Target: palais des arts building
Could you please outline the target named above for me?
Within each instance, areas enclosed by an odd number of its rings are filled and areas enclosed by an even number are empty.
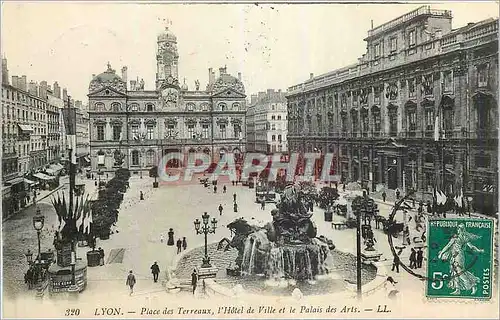
[[[123,67],[121,77],[108,65],[107,70],[93,78],[89,86],[89,102],[91,165],[94,172],[114,171],[118,168],[128,168],[133,173],[146,171],[156,165],[161,156],[168,152],[180,152],[186,156],[191,152],[203,152],[210,155],[213,162],[218,160],[226,152],[233,152],[236,160],[241,159],[246,144],[245,130],[246,96],[240,73],[237,78],[229,75],[225,67],[219,69],[219,75],[217,79],[214,71],[209,68],[209,80],[206,90],[200,90],[200,84],[197,79],[194,83],[195,90],[189,90],[185,80],[183,84],[179,84],[177,40],[176,36],[167,29],[157,36],[157,57],[156,90],[144,90],[144,81],[132,80],[127,88],[127,67]]]
[[[454,196],[462,190],[476,212],[497,213],[498,178],[498,19],[489,19],[452,30],[452,13],[447,10],[436,10],[423,6],[380,26],[370,29],[366,38],[367,51],[355,64],[315,77],[311,74],[309,80],[289,88],[287,92],[289,143],[290,151],[330,152],[335,154],[334,165],[337,173],[347,182],[357,181],[372,191],[383,185],[389,189],[417,189],[417,198],[431,199],[434,187]]]

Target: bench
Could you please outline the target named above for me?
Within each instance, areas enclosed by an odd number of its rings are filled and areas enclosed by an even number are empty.
[[[332,228],[337,229],[341,229],[346,228],[346,223],[342,222],[332,222]]]

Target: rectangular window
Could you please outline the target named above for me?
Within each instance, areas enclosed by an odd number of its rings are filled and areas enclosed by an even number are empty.
[[[389,115],[389,135],[392,136],[397,136],[397,116],[396,112],[390,112]]]
[[[188,135],[189,139],[191,139],[195,138],[194,127],[194,126],[195,125],[191,124],[189,125],[188,126]]]
[[[98,125],[97,128],[97,140],[99,141],[103,141],[105,140],[104,135],[104,125]]]
[[[271,130],[276,130],[276,126],[273,122],[273,124],[271,124]]]
[[[278,141],[281,142],[282,142],[282,135],[280,135],[282,134],[278,135]]]
[[[173,137],[174,135],[175,129],[175,125],[171,124],[172,125],[168,125],[167,128],[167,136],[169,137]]]
[[[132,134],[132,138],[134,139],[138,139],[139,137],[139,126],[137,125],[132,125],[131,130]]]
[[[203,125],[202,126],[202,138],[207,139],[209,136],[209,125],[205,124]]]
[[[408,80],[408,94],[409,98],[415,98],[416,96],[416,79],[414,78]]]
[[[238,124],[234,124],[234,137],[236,138],[240,138],[241,130],[240,125]]]
[[[137,151],[133,151],[132,154],[132,165],[137,166],[139,165],[139,152]]]
[[[397,49],[397,38],[395,37],[391,37],[389,41],[390,45],[390,51],[391,55],[392,53],[396,53]]]
[[[409,131],[416,131],[417,127],[416,120],[416,114],[415,110],[409,110],[407,115],[408,119],[408,127]]]
[[[114,125],[116,126],[113,126],[113,140],[116,141],[121,140],[121,133],[122,127],[118,125]]]
[[[380,88],[378,87],[374,87],[374,104],[379,104],[381,103],[380,96]]]
[[[433,130],[434,124],[434,110],[429,108],[425,110],[425,121],[426,129],[427,131],[432,130]]]
[[[225,139],[226,137],[226,126],[225,124],[221,124],[220,127],[220,135],[222,139]]]
[[[376,59],[380,57],[380,43],[378,43],[374,45],[374,58]]]
[[[452,93],[453,91],[453,74],[451,70],[449,71],[447,71],[443,72],[443,89],[445,93]]]
[[[408,43],[410,47],[411,47],[415,46],[416,42],[416,38],[415,37],[416,33],[415,30],[411,30],[410,32],[409,30],[408,39]]]
[[[480,65],[482,66],[477,66],[477,74],[478,84],[477,82],[478,87],[486,87],[488,83],[488,76],[487,69],[487,65]]]
[[[147,137],[147,139],[152,140],[150,139],[154,139],[154,126],[152,125],[147,125],[146,131]]]
[[[272,140],[273,142],[276,141],[276,135],[272,135]]]

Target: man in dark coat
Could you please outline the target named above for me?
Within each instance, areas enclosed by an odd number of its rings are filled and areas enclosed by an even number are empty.
[[[423,252],[421,248],[420,247],[416,254],[416,268],[420,268],[422,267],[423,257]]]
[[[130,270],[128,276],[127,275],[126,285],[128,285],[130,289],[130,291],[129,295],[131,295],[133,294],[133,290],[134,286],[136,283],[136,279],[134,275],[132,270]]]
[[[191,275],[191,282],[193,295],[194,295],[196,288],[198,279],[198,275],[197,274],[196,269],[194,269],[192,274]]]
[[[177,252],[178,254],[181,253],[182,249],[182,240],[180,239],[178,239],[176,243],[177,247]]]
[[[100,261],[100,265],[103,266],[104,264],[104,251],[100,246],[98,250],[99,250]]]
[[[397,273],[399,273],[399,268],[400,260],[398,255],[397,254],[395,255],[394,256],[391,272],[392,271],[396,270]]]
[[[236,198],[237,196],[235,192],[233,195],[233,202],[236,202]]]
[[[233,208],[235,213],[239,212],[238,211],[238,206],[236,202],[234,202]]]
[[[220,215],[222,215],[223,209],[222,205],[220,204],[218,208],[218,209],[220,213]]]
[[[416,268],[416,252],[414,248],[411,248],[411,253],[409,259],[410,263],[409,267],[413,269]]]
[[[153,275],[153,278],[154,282],[157,282],[159,273],[160,273],[160,270],[158,265],[157,262],[153,262],[155,263],[150,267],[152,268],[150,268]]]
[[[183,250],[186,250],[187,248],[187,242],[186,237],[183,237],[182,242],[182,246]]]

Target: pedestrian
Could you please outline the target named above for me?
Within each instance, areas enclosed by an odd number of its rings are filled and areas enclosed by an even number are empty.
[[[222,215],[223,209],[222,204],[220,204],[218,208],[218,209],[220,213],[220,215]]]
[[[168,233],[168,237],[167,244],[169,246],[173,246],[174,244],[174,233],[173,228],[170,228]]]
[[[188,249],[187,248],[187,242],[186,237],[183,237],[182,244],[183,251],[184,250]]]
[[[213,188],[215,194],[216,192],[217,194],[217,187],[215,184]]]
[[[233,202],[237,202],[236,201],[237,196],[235,192],[233,195]]]
[[[140,191],[140,200],[144,200],[144,196],[143,191]]]
[[[193,295],[194,295],[196,288],[198,279],[198,275],[197,274],[196,269],[194,269],[191,275],[191,282]]]
[[[182,240],[179,238],[176,243],[177,249],[177,254],[181,253],[182,249]]]
[[[128,295],[132,295],[133,293],[133,289],[136,283],[136,279],[134,275],[132,270],[130,270],[128,276],[127,275],[126,285],[128,285],[130,289],[130,294]]]
[[[407,225],[403,231],[403,245],[410,245],[410,235],[409,228]]]
[[[385,191],[383,191],[382,196],[384,203],[386,201],[386,197],[387,195]]]
[[[96,179],[94,184],[95,184],[96,187],[97,185],[97,181]]]
[[[153,275],[153,278],[154,282],[157,282],[159,273],[160,273],[160,269],[156,261],[155,261],[153,265],[150,268]]]
[[[409,259],[410,263],[409,267],[413,269],[416,268],[416,252],[414,248],[411,248],[411,253]]]
[[[99,251],[100,261],[100,266],[103,266],[104,264],[104,251],[100,246],[98,250]]]
[[[233,208],[235,213],[239,212],[238,211],[238,206],[236,202],[234,202]]]
[[[265,201],[262,197],[261,202],[261,210],[265,210]]]
[[[420,268],[422,267],[423,257],[423,252],[421,248],[420,247],[416,254],[416,268]]]
[[[227,193],[226,192],[227,189],[225,184],[223,187],[223,193]]]
[[[236,181],[232,180],[232,186],[235,186],[235,182]]]
[[[400,196],[400,192],[399,189],[396,189],[396,200],[399,200]]]
[[[162,234],[160,234],[160,242],[163,243],[164,241],[164,235]]]
[[[399,273],[399,269],[400,259],[398,254],[397,254],[395,255],[394,255],[392,267],[391,271],[397,270],[396,271],[396,273]]]

